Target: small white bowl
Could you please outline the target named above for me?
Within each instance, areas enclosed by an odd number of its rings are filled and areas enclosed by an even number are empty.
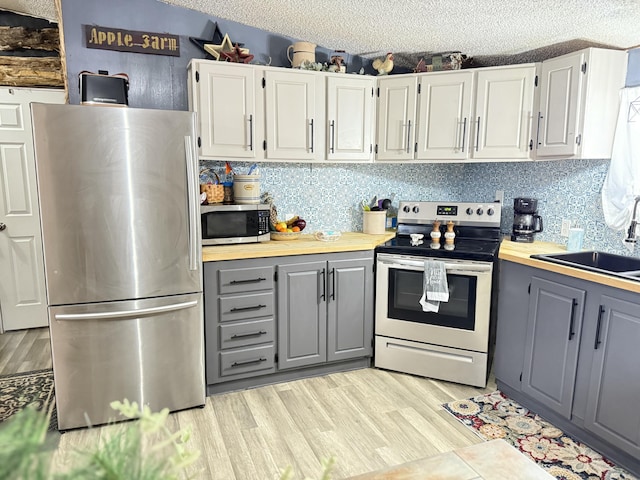
[[[337,241],[341,236],[341,232],[337,231],[319,231],[315,233],[315,238],[320,241],[329,242]]]

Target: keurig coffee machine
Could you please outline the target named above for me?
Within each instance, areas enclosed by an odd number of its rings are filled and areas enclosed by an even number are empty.
[[[514,199],[514,217],[511,241],[530,243],[534,241],[535,233],[543,232],[543,224],[542,219],[537,213],[537,199],[524,197],[518,197]]]

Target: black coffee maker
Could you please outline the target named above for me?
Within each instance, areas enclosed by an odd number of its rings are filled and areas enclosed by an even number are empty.
[[[511,241],[530,243],[534,242],[534,234],[543,231],[543,223],[542,219],[537,213],[537,198],[518,197],[514,199],[514,217]]]

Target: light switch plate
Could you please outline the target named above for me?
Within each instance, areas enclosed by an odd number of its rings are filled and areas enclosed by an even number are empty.
[[[569,235],[569,230],[571,227],[571,221],[567,219],[563,219],[562,222],[560,235],[563,237],[568,237]]]

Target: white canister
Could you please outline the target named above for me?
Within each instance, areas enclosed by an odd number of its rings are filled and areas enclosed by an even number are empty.
[[[235,204],[260,204],[260,175],[233,175],[233,191]]]
[[[387,231],[385,230],[386,224],[386,210],[381,210],[379,211],[363,211],[363,233],[372,234],[383,234]]]
[[[315,63],[315,54],[316,44],[310,43],[311,42],[299,41],[301,42],[296,42],[287,48],[287,56],[290,62],[292,67],[296,68],[300,66],[304,61]],[[293,52],[293,56],[291,56],[291,52]]]

